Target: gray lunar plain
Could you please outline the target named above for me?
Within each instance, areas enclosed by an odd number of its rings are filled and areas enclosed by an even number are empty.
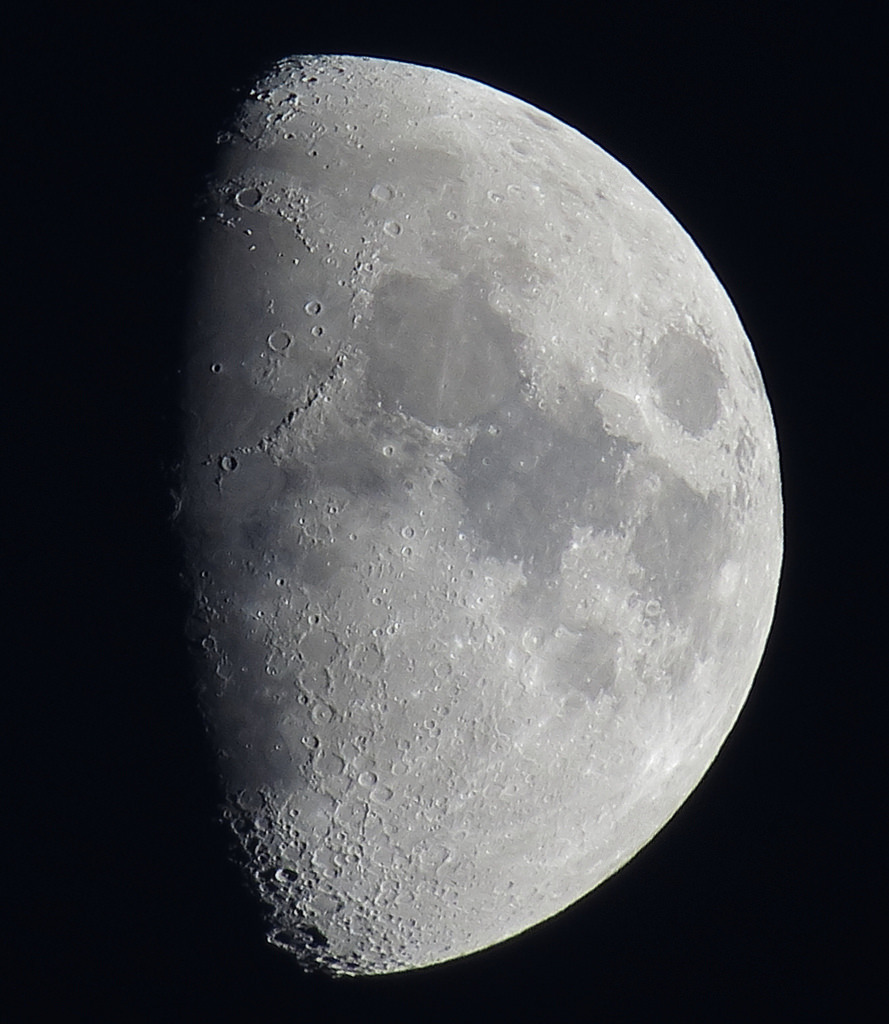
[[[309,57],[284,60],[256,86],[219,144],[215,176],[206,194],[184,376],[185,434],[179,517],[193,591],[200,694],[227,793],[226,810],[267,914],[271,941],[332,974],[382,974],[437,963],[489,946],[556,914],[605,880],[655,835],[703,777],[742,708],[761,657],[772,617],[783,548],[777,443],[764,387],[739,318],[701,253],[665,208],[621,164],[579,133],[518,99],[443,71],[365,57]]]

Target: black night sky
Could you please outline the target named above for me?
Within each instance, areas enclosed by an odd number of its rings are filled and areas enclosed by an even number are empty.
[[[7,950],[15,963],[6,1019],[100,1022],[616,1022],[877,1020],[884,918],[876,843],[885,804],[877,694],[886,678],[881,636],[886,621],[884,526],[876,514],[885,490],[885,315],[875,305],[886,284],[878,273],[877,128],[885,85],[878,77],[877,18],[859,1],[828,8],[804,3],[471,5],[406,3],[213,5],[161,0],[150,5],[22,4],[6,21],[8,85],[6,235],[13,251],[7,341],[12,470],[6,485],[22,523],[9,532],[12,570],[8,619],[17,650],[6,662],[9,745],[7,841],[19,865],[9,874]],[[167,465],[175,450],[175,376],[196,194],[212,158],[215,137],[242,87],[277,58],[294,53],[357,53],[432,65],[486,82],[547,110],[589,136],[627,165],[678,217],[723,280],[753,343],[774,409],[784,476],[787,551],[775,625],[751,698],[711,772],[658,839],[591,896],[528,934],[465,960],[405,975],[340,981],[306,975],[264,942],[255,903],[226,859],[227,837],[214,822],[214,784],[189,686]]]

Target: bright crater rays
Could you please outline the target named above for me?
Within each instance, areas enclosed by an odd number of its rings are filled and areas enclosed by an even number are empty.
[[[579,133],[513,97],[442,71],[370,58],[313,57],[285,60],[257,85],[220,142],[215,178],[207,191],[186,363],[181,525],[192,583],[201,699],[227,793],[226,810],[267,914],[270,940],[312,965],[337,973],[382,974],[453,959],[505,939],[562,910],[608,877],[655,835],[701,779],[740,712],[762,654],[774,607],[782,550],[780,480],[772,418],[751,349],[730,302],[698,250],[668,212],[624,167]]]

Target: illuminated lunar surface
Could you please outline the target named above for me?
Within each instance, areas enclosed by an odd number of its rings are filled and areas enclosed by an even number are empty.
[[[761,657],[773,612],[783,548],[777,444],[763,384],[739,319],[711,269],[673,217],[622,165],[577,132],[516,98],[442,71],[370,58],[314,57],[285,60],[258,84],[219,143],[216,175],[207,191],[184,376],[186,409],[180,520],[193,587],[201,698],[227,793],[226,809],[268,918],[269,938],[308,965],[347,975],[385,973],[441,962],[489,946],[552,916],[604,881],[657,833],[703,776],[740,712]]]

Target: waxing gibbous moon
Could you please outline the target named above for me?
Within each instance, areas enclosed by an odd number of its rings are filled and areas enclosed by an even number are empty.
[[[226,811],[267,916],[270,941],[332,974],[381,974],[442,962],[495,944],[559,912],[609,877],[659,831],[702,778],[737,718],[760,661],[774,609],[782,551],[782,512],[776,439],[763,384],[739,318],[707,262],[669,212],[616,159],[555,118],[492,88],[443,71],[380,59],[326,56],[285,59],[257,84],[218,143],[218,161],[205,198],[187,350],[180,518],[193,594],[200,695],[225,787]]]

